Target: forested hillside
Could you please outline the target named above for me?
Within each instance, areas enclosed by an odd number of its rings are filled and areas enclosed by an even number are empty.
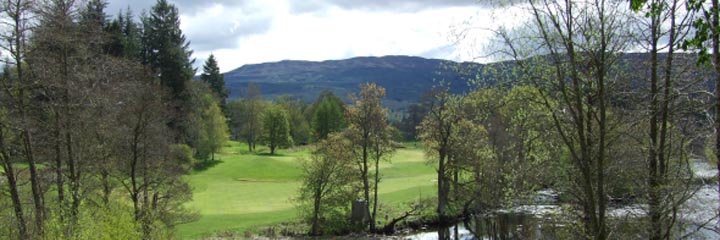
[[[470,88],[467,81],[470,77],[475,78],[474,73],[482,73],[482,65],[474,63],[457,63],[445,60],[429,59],[406,56],[387,56],[383,57],[360,57],[343,60],[331,60],[319,62],[303,61],[284,61],[272,63],[250,64],[225,73],[227,88],[231,90],[231,98],[241,98],[248,82],[254,82],[259,86],[263,93],[270,97],[287,94],[296,96],[308,102],[313,101],[323,90],[330,90],[347,101],[348,94],[359,90],[359,84],[366,82],[374,82],[387,88],[388,94],[385,104],[393,109],[397,109],[405,107],[412,103],[417,102],[422,94],[443,83],[451,87],[451,91],[455,93],[467,92]],[[472,71],[473,75],[463,74],[459,70]]]

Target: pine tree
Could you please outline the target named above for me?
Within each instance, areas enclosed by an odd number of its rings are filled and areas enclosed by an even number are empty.
[[[129,8],[124,12],[119,10],[117,17],[109,22],[104,27],[104,31],[108,36],[108,40],[104,47],[104,53],[118,57],[123,57],[127,59],[140,62],[141,60],[141,41],[139,24],[133,21],[134,17],[130,8]]]
[[[192,52],[189,48],[189,44],[181,30],[178,11],[176,7],[165,0],[159,0],[152,8],[150,16],[147,16],[145,30],[148,38],[146,43],[148,48],[149,65],[159,73],[160,81],[162,85],[171,89],[174,100],[182,100],[187,83],[194,76],[194,70],[192,67],[193,60],[190,60]]]
[[[124,38],[125,38],[124,55],[126,58],[137,61],[141,61],[141,33],[140,24],[134,21],[134,16],[132,11],[129,6],[124,13],[124,17],[125,21],[123,26],[122,24],[122,30]]]
[[[108,54],[112,56],[122,56],[126,50],[125,51],[126,42],[125,44],[126,39],[122,31],[123,26],[126,21],[121,11],[117,18],[112,20],[105,28],[104,31],[108,34],[109,38],[107,42],[104,47],[104,53]]]
[[[108,4],[106,0],[90,0],[87,4],[85,10],[81,14],[81,22],[90,25],[101,27],[105,27],[107,24],[107,16],[104,11]]]
[[[226,100],[230,92],[225,88],[224,77],[221,73],[216,60],[213,54],[211,54],[204,64],[203,68],[203,72],[200,77],[204,82],[208,84],[213,92],[219,100],[219,105],[224,112],[226,108],[225,105]]]
[[[342,130],[345,126],[343,107],[336,102],[329,98],[325,98],[318,106],[313,117],[312,121],[312,125],[314,136],[317,140],[321,140],[326,138],[330,133],[335,132]]]
[[[176,135],[174,141],[180,143],[187,139],[188,131],[184,124],[189,120],[188,113],[189,98],[186,89],[193,76],[195,70],[191,67],[194,60],[190,60],[192,52],[189,48],[185,37],[180,28],[179,14],[177,8],[165,0],[158,0],[148,16],[143,19],[143,51],[142,62],[146,63],[149,68],[157,74],[162,86],[170,91],[170,99],[166,99],[175,107],[168,125]]]

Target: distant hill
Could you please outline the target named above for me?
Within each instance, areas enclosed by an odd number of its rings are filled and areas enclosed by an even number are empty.
[[[483,65],[475,63],[460,63],[444,60],[405,56],[387,56],[383,57],[359,57],[343,60],[332,60],[319,62],[305,61],[282,61],[278,62],[246,65],[224,74],[226,85],[231,92],[231,99],[240,98],[249,82],[254,82],[260,86],[262,94],[266,97],[273,97],[281,95],[291,95],[299,97],[309,102],[314,101],[322,90],[332,90],[337,95],[347,100],[349,93],[357,92],[361,83],[368,82],[374,82],[387,89],[386,105],[391,108],[397,110],[417,101],[424,94],[442,81],[451,86],[451,91],[456,93],[467,92],[470,88],[467,81],[468,77],[482,71]],[[457,69],[471,69],[472,74],[459,74]]]
[[[504,76],[494,76],[489,73],[501,73],[516,62],[510,61],[485,65],[476,63],[461,63],[443,60],[406,56],[386,56],[384,57],[359,57],[342,60],[331,60],[319,62],[305,61],[290,61],[245,65],[224,74],[227,88],[231,91],[231,99],[240,98],[250,81],[259,85],[263,96],[270,98],[281,95],[292,95],[303,99],[308,102],[313,102],[322,90],[331,90],[347,101],[349,93],[357,92],[361,83],[374,82],[387,89],[387,95],[384,104],[392,110],[402,110],[409,105],[418,101],[424,93],[443,82],[449,84],[453,93],[470,92],[469,79],[480,79],[481,84],[490,85]],[[628,53],[623,55],[619,63],[630,78],[639,81],[627,84],[638,87],[644,84],[644,72],[639,70],[648,55],[640,53]],[[695,65],[696,58],[694,54],[677,54],[675,63],[693,66],[690,71],[697,77],[706,78],[706,89],[712,90],[711,72],[707,71],[706,67]],[[660,60],[665,60],[666,54],[659,54]]]

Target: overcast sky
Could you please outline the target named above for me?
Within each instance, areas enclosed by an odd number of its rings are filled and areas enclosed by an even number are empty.
[[[480,29],[503,23],[499,19],[512,22],[518,19],[511,14],[503,11],[504,16],[498,16],[473,0],[169,0],[179,8],[181,15],[181,28],[190,42],[199,67],[211,52],[216,55],[223,73],[247,64],[288,60],[310,60],[314,61],[349,58],[359,56],[408,55],[463,61],[489,61],[480,57],[479,50],[491,33]],[[149,10],[156,1],[152,0],[109,0],[108,13],[114,15],[130,6],[137,16],[142,9]],[[473,32],[458,43],[456,33],[472,28]]]

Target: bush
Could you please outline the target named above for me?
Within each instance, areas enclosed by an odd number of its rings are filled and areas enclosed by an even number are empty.
[[[76,226],[71,226],[67,219],[63,220],[56,214],[51,215],[46,222],[45,232],[46,231],[45,239],[75,239],[82,240],[86,239],[90,240],[117,239],[141,239],[142,237],[140,226],[135,220],[132,208],[116,201],[111,201],[107,206],[101,207],[82,206]]]
[[[185,144],[172,144],[174,145],[170,145],[170,149],[169,154],[171,159],[175,159],[187,169],[189,166],[193,166],[197,164],[197,160],[193,157],[193,153],[192,148]]]

